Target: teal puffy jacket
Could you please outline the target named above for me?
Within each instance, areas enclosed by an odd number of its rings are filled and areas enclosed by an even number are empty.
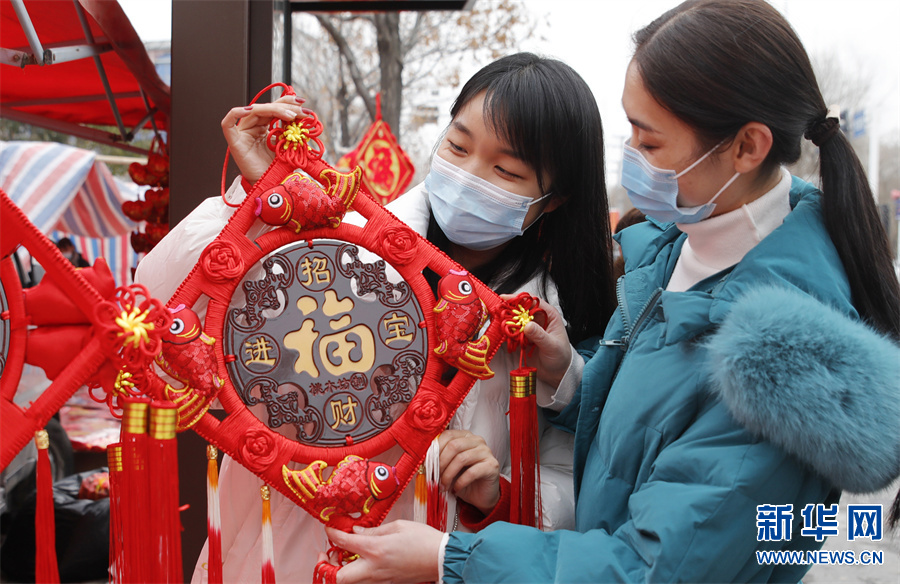
[[[799,581],[809,566],[759,565],[756,550],[816,550],[824,544],[801,534],[801,511],[807,503],[836,503],[842,489],[867,493],[887,486],[900,472],[900,349],[859,322],[840,260],[822,224],[818,190],[795,178],[791,190],[792,211],[782,224],[731,269],[707,279],[685,292],[664,291],[685,238],[674,225],[650,222],[629,228],[620,235],[627,271],[618,283],[619,305],[603,337],[587,346],[581,389],[554,422],[575,432],[575,478],[577,531],[544,532],[499,522],[476,534],[451,533],[443,564],[445,582],[733,582]],[[790,540],[757,542],[757,505],[794,505]]]

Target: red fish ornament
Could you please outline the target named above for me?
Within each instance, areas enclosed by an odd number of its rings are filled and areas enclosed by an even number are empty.
[[[433,310],[436,316],[436,328],[441,342],[433,351],[449,364],[479,379],[491,378],[494,374],[487,364],[487,356],[490,346],[490,340],[484,335],[475,338],[487,320],[490,312],[477,294],[467,271],[450,270],[438,283],[438,291],[439,301]]]
[[[287,225],[297,233],[303,230],[329,226],[334,229],[340,224],[344,215],[355,199],[360,185],[361,171],[357,168],[349,173],[339,173],[335,171],[325,171],[322,176],[327,179],[327,188],[323,189],[318,183],[302,173],[292,173],[281,184],[258,195],[256,203],[256,215],[266,224],[277,226]]]
[[[176,428],[179,432],[190,428],[204,415],[224,384],[223,379],[219,377],[216,357],[214,348],[216,340],[203,332],[199,316],[192,310],[182,305],[169,309],[173,319],[168,331],[163,335],[162,349],[156,358],[156,363],[169,375],[183,384],[182,388],[176,388],[165,382],[151,369],[135,373],[132,383],[137,385],[146,384],[150,393],[158,398],[175,402],[177,410]]]
[[[399,481],[394,467],[378,462],[367,460],[355,455],[350,455],[339,462],[327,480],[322,480],[322,471],[329,465],[322,461],[315,461],[303,469],[295,471],[283,466],[282,473],[286,484],[302,501],[310,512],[324,522],[346,517],[353,518],[369,512],[373,502],[391,497],[399,487]]]
[[[278,185],[270,190],[259,195],[256,201],[256,215],[265,223],[270,225],[279,226],[285,225],[290,221],[294,206],[291,196],[287,189],[284,185]]]
[[[163,343],[161,353],[157,358],[157,362],[166,373],[202,394],[206,396],[214,394],[224,385],[224,381],[218,376],[215,352],[214,347],[216,340],[203,332],[200,320],[196,313],[182,304],[171,310],[173,321],[167,333],[163,335]]]

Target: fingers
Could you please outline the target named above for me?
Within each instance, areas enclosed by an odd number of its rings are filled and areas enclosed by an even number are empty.
[[[439,438],[440,450],[439,464],[441,469],[445,469],[450,463],[455,458],[462,452],[478,448],[482,446],[490,453],[485,441],[482,437],[463,430],[449,430],[442,433]]]
[[[326,537],[337,546],[352,553],[363,553],[365,546],[365,538],[368,536],[362,535],[350,534],[334,528],[325,526]]]
[[[456,478],[452,485],[453,491],[463,491],[476,482],[486,479],[493,479],[499,475],[499,465],[493,457],[490,459],[484,459],[474,464],[469,466],[460,474]]]
[[[533,321],[528,323],[527,323],[523,329],[523,333],[528,340],[540,348],[548,344],[550,336],[544,327]]]
[[[369,528],[358,526],[353,527],[353,533],[348,533],[332,527],[326,526],[325,528],[326,536],[337,546],[348,551],[364,555],[370,552],[374,537],[397,533],[402,527],[402,521],[396,521]]]
[[[439,446],[441,450],[452,440],[463,437],[467,435],[471,435],[471,432],[464,430],[445,430],[438,436]]]
[[[306,101],[306,99],[296,95],[283,95],[272,103],[284,103],[294,105],[303,105]]]
[[[495,477],[499,472],[499,464],[482,438],[475,435],[471,434],[452,440],[442,449],[440,460],[441,473],[440,482],[448,491],[455,492],[465,488],[478,480]]]
[[[249,106],[231,108],[221,122],[222,128],[226,130],[240,125],[241,128],[250,128],[260,126],[266,126],[274,117],[287,122],[293,121],[296,117],[306,115],[299,104],[287,104],[275,102],[270,104],[257,104]]]

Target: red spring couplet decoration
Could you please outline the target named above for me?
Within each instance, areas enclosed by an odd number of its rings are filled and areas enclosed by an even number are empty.
[[[176,433],[177,411],[174,403],[166,401],[155,401],[151,404],[150,417],[150,430],[148,444],[148,460],[149,476],[153,482],[150,492],[150,528],[152,543],[149,553],[150,557],[151,581],[162,584],[183,582],[178,497],[178,470]]]
[[[121,516],[120,494],[122,487],[122,478],[123,464],[121,443],[114,443],[107,446],[107,454],[109,474],[110,524],[109,532],[110,536],[109,550],[110,576],[110,582],[117,584],[122,583],[123,563],[123,550]]]
[[[510,405],[509,410],[510,426],[511,478],[510,507],[510,522],[535,527],[542,526],[542,515],[540,483],[538,421],[535,391],[536,387],[536,369],[529,367],[521,367],[510,372]]]
[[[37,503],[35,519],[36,535],[36,565],[35,576],[37,582],[48,583],[59,583],[59,577],[55,541],[55,516],[54,512],[52,471],[48,454],[49,442],[48,433],[43,429],[35,432],[35,442],[38,450],[37,471]]]
[[[151,566],[156,558],[147,551],[151,549],[150,525],[149,488],[147,424],[150,400],[145,398],[131,398],[124,401],[121,438],[123,464],[122,479],[122,488],[120,492],[120,515],[122,528],[123,556],[122,566],[123,570],[121,582],[125,584],[151,582]]]
[[[208,540],[208,584],[222,584],[223,578],[223,569],[221,539],[221,529],[218,487],[218,470],[217,463],[218,449],[213,445],[207,445],[207,452],[208,463],[207,472]]]

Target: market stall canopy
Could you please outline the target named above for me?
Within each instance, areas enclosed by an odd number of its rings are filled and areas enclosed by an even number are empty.
[[[135,265],[134,254],[129,245],[130,234],[138,226],[122,212],[122,202],[137,199],[139,187],[131,182],[119,180],[112,175],[104,162],[98,161],[95,152],[53,142],[0,142],[0,186],[41,232],[55,240],[63,236],[70,237],[89,262],[100,256],[105,257],[118,283],[129,283],[131,279],[130,269]]]
[[[141,41],[118,2],[111,0],[0,0],[0,99],[0,117],[7,118],[139,152],[144,151],[128,144],[137,130],[155,126],[160,130],[167,130],[170,113],[170,90],[157,73]],[[85,125],[112,126],[117,131],[105,131]]]

